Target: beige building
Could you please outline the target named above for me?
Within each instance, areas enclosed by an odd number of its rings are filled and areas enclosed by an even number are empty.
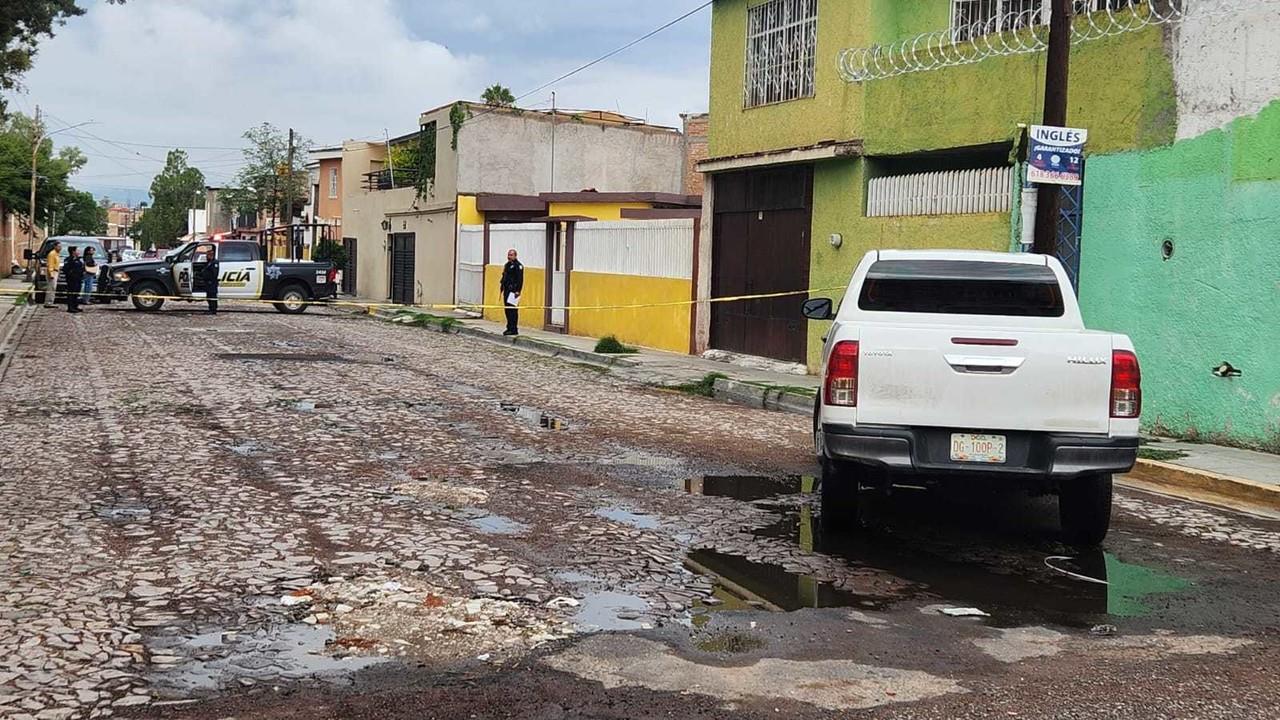
[[[355,251],[355,294],[368,299],[421,304],[449,304],[454,301],[457,232],[460,225],[480,225],[486,221],[476,208],[476,195],[485,193],[527,195],[559,191],[638,192],[681,193],[685,148],[682,135],[677,129],[649,125],[634,119],[608,112],[534,111],[459,102],[424,112],[419,119],[420,131],[382,142],[348,142],[343,145],[340,176],[342,232],[347,248]],[[434,162],[398,167],[407,158],[428,156],[434,146]],[[456,131],[450,117],[463,119]],[[427,178],[418,183],[419,166]]]

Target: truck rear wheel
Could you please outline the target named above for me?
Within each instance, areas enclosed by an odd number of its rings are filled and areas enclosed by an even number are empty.
[[[820,485],[823,526],[829,529],[847,530],[857,528],[859,519],[860,469],[855,465],[823,457],[821,462],[822,468],[822,477]]]
[[[161,286],[153,282],[142,282],[130,289],[130,298],[135,308],[140,311],[151,312],[160,310],[164,303],[163,296],[165,292]]]
[[[1111,474],[1093,474],[1062,482],[1059,494],[1059,512],[1064,542],[1078,547],[1093,547],[1099,545],[1106,536],[1110,525],[1113,489],[1113,480]]]
[[[281,289],[277,296],[278,302],[273,303],[274,307],[281,313],[292,314],[300,314],[307,309],[308,293],[298,285],[290,285]]]

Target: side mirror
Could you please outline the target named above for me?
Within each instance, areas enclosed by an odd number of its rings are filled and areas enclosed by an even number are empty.
[[[807,318],[811,320],[829,320],[834,317],[833,306],[833,301],[829,298],[812,298],[804,301],[802,308],[802,314]]]

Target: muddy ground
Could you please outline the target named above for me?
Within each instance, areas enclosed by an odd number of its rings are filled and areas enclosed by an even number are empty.
[[[1112,533],[1101,550],[1082,553],[1059,544],[1055,502],[978,486],[936,493],[901,490],[870,502],[858,528],[823,520],[805,419],[624,382],[606,373],[474,340],[334,313],[227,312],[214,319],[176,307],[154,315],[92,306],[84,315],[38,312],[0,386],[0,514],[0,717],[362,718],[457,717],[1275,717],[1280,608],[1280,522],[1134,491],[1118,492]]]

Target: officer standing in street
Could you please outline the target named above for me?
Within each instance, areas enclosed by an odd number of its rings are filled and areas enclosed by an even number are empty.
[[[85,266],[79,255],[77,247],[69,247],[67,260],[62,268],[67,290],[66,294],[67,310],[70,314],[83,312],[78,306],[80,302],[85,272]]]
[[[220,271],[216,245],[209,245],[205,247],[206,253],[206,263],[201,270],[201,279],[204,284],[208,306],[208,313],[216,315],[218,308],[218,295]]]
[[[523,286],[523,267],[517,258],[517,253],[515,249],[509,249],[507,256],[507,261],[503,268],[500,284],[500,288],[507,325],[504,336],[513,336],[518,335],[518,305]]]

